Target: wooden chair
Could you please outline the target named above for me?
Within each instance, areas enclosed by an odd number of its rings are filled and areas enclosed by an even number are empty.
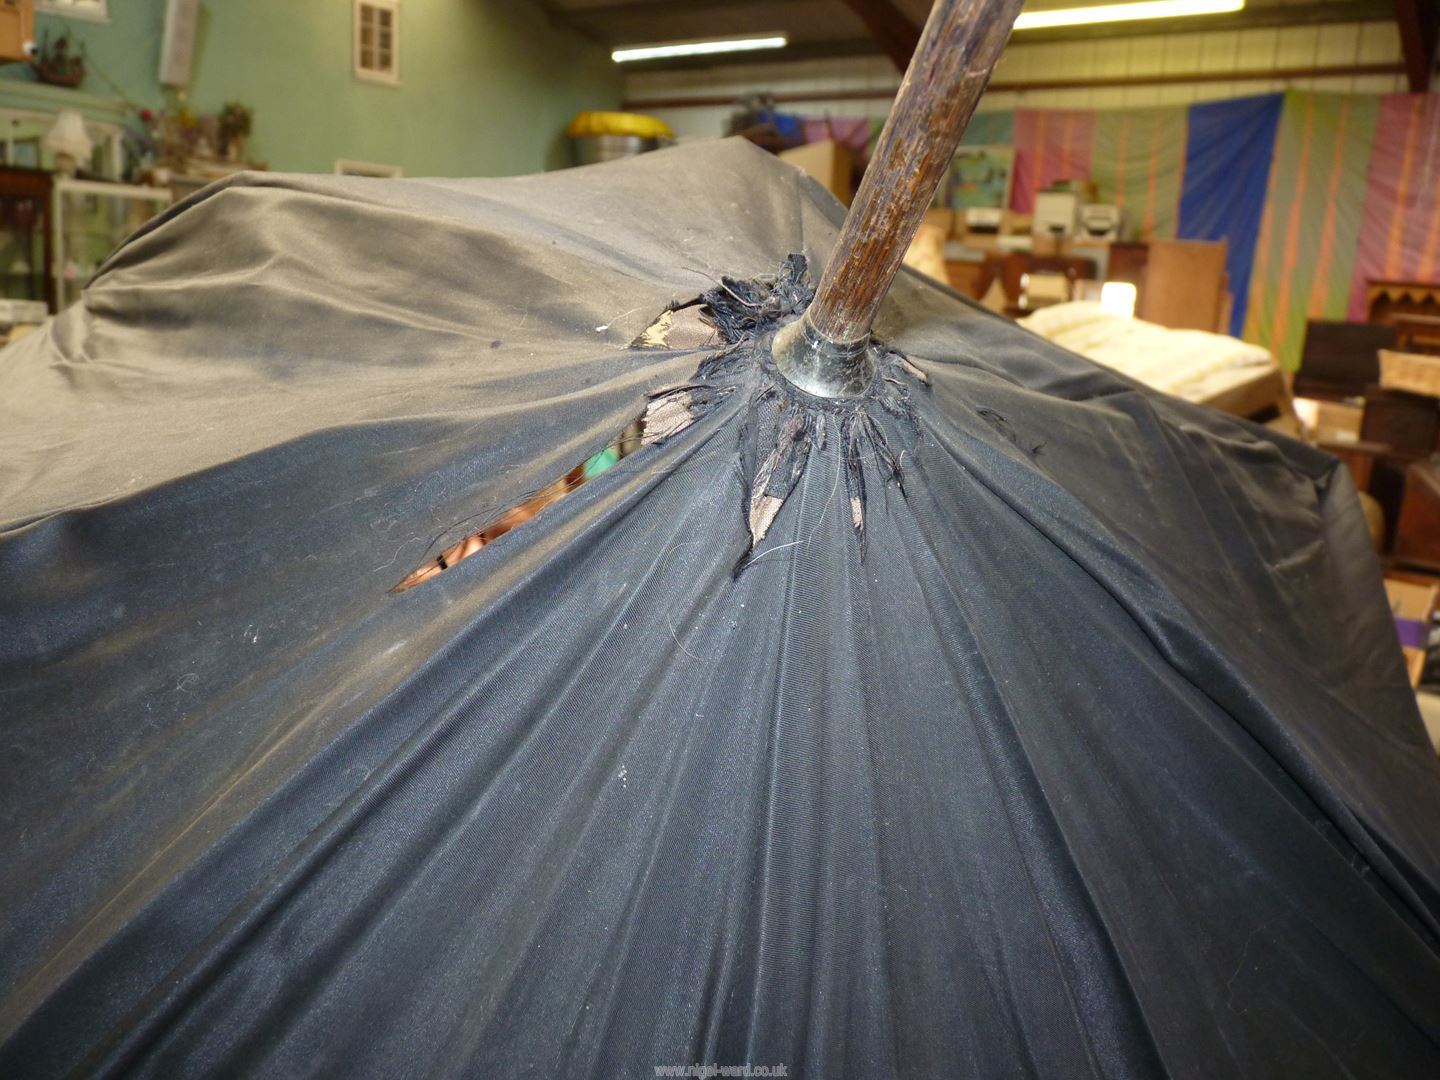
[[[1395,326],[1312,320],[1307,323],[1305,339],[1293,389],[1296,396],[1334,400],[1363,396],[1367,388],[1379,381],[1379,349],[1396,347],[1397,333]]]

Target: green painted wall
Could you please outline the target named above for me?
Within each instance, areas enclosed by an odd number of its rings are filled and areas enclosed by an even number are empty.
[[[254,108],[255,123],[248,154],[280,171],[332,172],[337,157],[402,166],[407,176],[513,175],[569,164],[563,128],[577,110],[617,108],[622,80],[606,49],[556,24],[529,0],[401,0],[399,87],[355,80],[350,66],[353,0],[204,0],[188,102],[198,113],[216,112],[226,101],[238,100]],[[36,36],[65,32],[85,44],[89,64],[83,91],[124,97],[138,107],[164,108],[167,97],[156,79],[165,0],[110,0],[109,24],[38,15]],[[0,68],[0,77],[29,78],[22,64]]]

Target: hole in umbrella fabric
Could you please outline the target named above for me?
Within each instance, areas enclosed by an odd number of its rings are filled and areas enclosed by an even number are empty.
[[[643,444],[644,417],[638,417],[604,448],[547,485],[499,514],[480,530],[457,541],[407,575],[390,591],[403,592],[431,579],[533,518],[592,478],[608,470]]]
[[[804,255],[791,254],[775,274],[742,280],[724,277],[699,299],[664,309],[631,344],[636,349],[691,349],[712,344],[724,346],[703,358],[690,382],[652,394],[644,411],[602,450],[413,570],[391,590],[399,593],[429,580],[523,524],[626,456],[679,435],[737,390],[746,389],[750,397],[740,440],[741,471],[746,483],[742,516],[750,539],[736,566],[737,574],[746,567],[803,475],[813,450],[824,450],[835,432],[842,457],[850,522],[864,552],[867,460],[881,478],[905,494],[899,458],[876,415],[882,411],[899,420],[908,438],[919,434],[909,396],[911,384],[927,386],[929,378],[900,354],[877,342],[877,376],[864,397],[843,400],[819,399],[795,388],[775,368],[769,345],[775,330],[803,312],[814,296]]]
[[[702,405],[711,402],[711,396],[684,386],[652,396],[645,410],[601,450],[553,481],[491,519],[483,528],[458,540],[408,574],[390,591],[403,592],[431,579],[538,515],[550,506],[643,447],[654,445],[682,432],[698,419]]]

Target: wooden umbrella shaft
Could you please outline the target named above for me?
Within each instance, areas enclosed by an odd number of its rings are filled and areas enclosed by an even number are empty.
[[[865,364],[871,326],[940,183],[1010,34],[1023,0],[936,0],[813,301],[802,320],[775,345],[780,369],[805,389],[831,396],[848,396],[869,382],[867,372],[854,369]],[[849,363],[849,375],[838,368]]]

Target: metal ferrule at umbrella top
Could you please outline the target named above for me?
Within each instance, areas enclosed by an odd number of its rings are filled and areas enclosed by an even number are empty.
[[[853,397],[864,393],[876,370],[869,339],[873,322],[985,89],[1021,8],[1021,0],[936,0],[811,305],[800,321],[776,335],[772,354],[781,373],[802,390],[825,397]]]

